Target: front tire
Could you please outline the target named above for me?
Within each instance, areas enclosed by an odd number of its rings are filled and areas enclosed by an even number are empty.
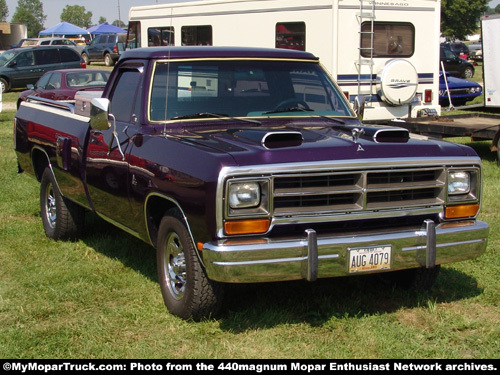
[[[44,171],[41,179],[40,194],[40,206],[42,221],[46,236],[54,240],[65,240],[78,238],[83,228],[84,216],[84,209],[63,197],[59,190],[54,176],[51,169],[48,166]]]
[[[172,209],[165,214],[161,221],[158,233],[157,248],[157,266],[159,282],[165,305],[171,313],[185,319],[191,318],[197,321],[217,314],[221,305],[223,293],[223,285],[209,280],[201,263],[190,235],[178,210]]]
[[[9,91],[10,89],[9,83],[3,78],[0,78],[0,88],[3,93],[5,93]]]

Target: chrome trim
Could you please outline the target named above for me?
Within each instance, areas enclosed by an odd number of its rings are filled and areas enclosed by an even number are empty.
[[[436,225],[434,221],[430,220],[426,220],[424,221],[426,228],[426,268],[434,268],[436,261]]]
[[[302,173],[307,173],[311,175],[329,172],[334,173],[350,171],[364,175],[369,171],[399,168],[403,171],[433,169],[442,169],[444,173],[449,168],[458,168],[462,167],[477,168],[477,172],[480,173],[481,158],[477,157],[463,157],[451,158],[444,157],[440,158],[404,158],[374,159],[335,161],[328,161],[309,163],[270,164],[241,167],[223,167],[219,173],[216,197],[217,202],[224,202],[224,191],[227,178],[249,178],[254,177],[261,180],[267,178],[271,181],[275,176],[288,174],[291,176]],[[306,223],[347,220],[347,211],[351,220],[386,217],[399,217],[423,214],[442,214],[442,209],[445,203],[446,192],[433,202],[428,202],[424,205],[418,207],[418,202],[409,203],[404,209],[393,208],[394,204],[386,205],[378,205],[374,207],[367,207],[366,202],[362,202],[360,207],[355,206],[336,211],[326,210],[322,215],[317,212],[313,215],[307,212],[285,212],[281,217],[276,215],[274,204],[274,186],[270,190],[269,202],[272,219],[270,230],[277,224]],[[226,212],[223,203],[216,205],[216,225],[218,238],[225,238],[223,225]],[[447,176],[442,176],[443,180],[440,186],[445,188]],[[360,186],[361,192],[365,194],[364,186]],[[397,189],[403,189],[400,185]],[[385,186],[384,191],[389,189]],[[253,217],[251,214],[246,217]]]
[[[344,276],[348,275],[348,247],[390,245],[392,250],[391,270],[426,267],[426,264],[443,264],[475,258],[483,253],[487,246],[489,227],[486,222],[469,220],[470,221],[435,225],[435,238],[432,225],[421,223],[425,231],[405,230],[399,232],[369,233],[352,236],[338,236],[318,235],[316,240],[307,233],[291,238],[274,239],[270,238],[226,240],[204,243],[202,253],[208,277],[214,281],[235,283],[280,281],[313,278],[317,270],[317,278]],[[435,250],[435,262],[427,254]],[[314,247],[317,247],[317,267],[314,263],[316,258]]]
[[[144,211],[145,225],[149,242],[156,250],[156,243],[153,243],[150,232],[149,224],[147,220],[148,216],[147,212],[148,202],[151,197],[154,196],[164,199],[170,202],[178,209],[182,216],[185,225],[191,239],[193,245],[196,250],[197,247],[189,223],[185,214],[179,203],[174,199],[163,194],[157,192],[153,192],[148,194],[144,202]],[[203,260],[197,251],[196,253],[202,265],[203,265]]]

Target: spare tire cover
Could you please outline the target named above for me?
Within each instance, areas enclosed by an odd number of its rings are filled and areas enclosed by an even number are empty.
[[[400,105],[410,103],[414,97],[418,86],[418,75],[413,65],[406,60],[400,59],[394,59],[387,62],[382,70],[377,74],[377,91],[381,99],[391,105]]]

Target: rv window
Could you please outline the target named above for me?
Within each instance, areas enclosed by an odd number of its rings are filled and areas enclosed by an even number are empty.
[[[372,22],[363,22],[361,30],[361,55],[364,57],[371,57],[372,46],[373,48],[373,57],[390,57],[394,56],[403,57],[408,57],[412,56],[414,52],[415,30],[414,26],[410,23],[390,22],[373,22],[373,45],[371,45],[372,35],[371,30],[372,26]]]
[[[155,28],[148,28],[148,46],[164,46],[175,45],[174,38],[174,27],[157,27]]]
[[[188,46],[203,45],[210,46],[213,44],[212,35],[212,26],[209,25],[205,26],[183,26],[181,29],[182,46]]]
[[[129,49],[140,48],[141,46],[141,35],[140,31],[141,29],[140,22],[134,21],[130,21],[129,24],[127,38],[126,45],[125,49],[128,50]]]
[[[276,48],[289,49],[293,49],[298,50],[305,51],[305,22],[291,22],[287,23],[276,23]]]

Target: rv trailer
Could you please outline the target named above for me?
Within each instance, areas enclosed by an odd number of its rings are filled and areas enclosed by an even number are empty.
[[[130,7],[127,48],[169,45],[203,45],[283,48],[304,50],[315,54],[336,80],[358,114],[365,121],[381,121],[438,115],[441,111],[438,101],[439,67],[440,0],[414,0],[384,1],[350,0],[206,0]]]
[[[495,108],[500,107],[500,70],[498,63],[500,60],[500,51],[498,47],[498,36],[500,32],[500,15],[489,15],[481,18],[483,65],[484,90],[485,100],[485,107],[490,107]]]

